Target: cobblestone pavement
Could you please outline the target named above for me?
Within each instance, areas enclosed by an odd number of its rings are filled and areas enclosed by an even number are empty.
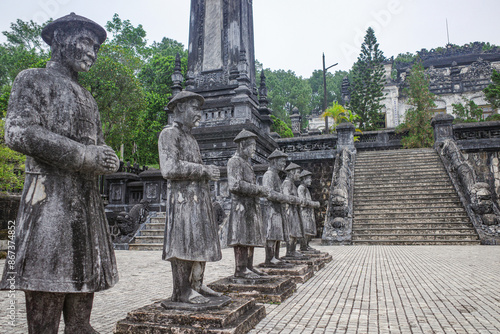
[[[266,305],[267,315],[251,333],[481,333],[500,333],[500,246],[314,246],[323,251],[327,251],[333,255],[333,261],[306,283],[298,286],[296,293],[281,305]],[[96,293],[91,323],[102,334],[112,333],[114,324],[125,317],[128,311],[167,297],[171,292],[171,275],[169,263],[161,260],[161,252],[155,251],[116,251],[121,281],[113,288],[104,292]],[[1,291],[0,296],[0,332],[8,334],[27,333],[23,292],[18,292],[10,299],[8,291]],[[223,249],[223,261],[207,264],[205,281],[210,282],[229,275],[233,272],[234,261],[232,249]],[[15,327],[8,324],[9,308],[13,299],[17,318]],[[263,261],[263,249],[257,249],[255,263]],[[0,260],[0,265],[3,269],[4,260]],[[64,326],[61,322],[60,334]]]

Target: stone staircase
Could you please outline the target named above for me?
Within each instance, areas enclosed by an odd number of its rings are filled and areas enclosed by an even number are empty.
[[[387,151],[359,152],[356,159],[354,179],[354,218],[352,236],[353,244],[416,245],[457,244],[480,244],[479,238],[455,190],[437,153],[432,149],[415,149]]]
[[[146,223],[146,224],[136,237],[134,243],[129,243],[129,250],[156,250],[163,251],[163,244],[165,225],[165,219],[166,217],[164,212],[158,212],[155,217],[150,217],[150,222]]]

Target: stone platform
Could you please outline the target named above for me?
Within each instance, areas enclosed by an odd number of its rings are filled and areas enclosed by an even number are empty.
[[[306,264],[302,265],[298,265],[290,264],[284,266],[282,265],[267,265],[263,263],[258,265],[259,269],[269,275],[274,276],[283,276],[292,278],[296,284],[299,283],[304,283],[314,276],[314,272],[312,267]]]
[[[233,298],[254,298],[257,302],[268,303],[280,303],[284,301],[292,295],[296,288],[296,285],[293,279],[289,277],[277,276],[267,276],[255,279],[236,278],[232,275],[209,284],[207,285],[213,290],[224,293],[224,294]]]
[[[313,257],[308,256],[310,255],[304,255],[304,257],[282,257],[279,259],[286,261],[295,265],[307,265],[311,267],[314,271],[318,271],[324,267],[326,263],[327,262],[325,262],[319,258]]]
[[[233,299],[229,304],[220,308],[214,308],[202,311],[198,310],[191,310],[167,309],[159,302],[139,308],[128,313],[126,318],[117,322],[114,332],[116,334],[147,334],[180,333],[193,334],[197,333],[238,334],[246,333],[258,324],[266,315],[265,307],[256,303],[254,299]]]

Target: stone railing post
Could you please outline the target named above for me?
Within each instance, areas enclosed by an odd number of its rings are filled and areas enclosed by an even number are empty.
[[[431,122],[434,130],[434,147],[437,147],[446,140],[449,139],[453,140],[453,124],[454,116],[447,114],[439,114],[434,116]]]
[[[344,123],[340,123],[336,128],[338,140],[337,141],[337,152],[341,152],[345,148],[352,152],[356,151],[354,144],[354,138],[355,126],[351,123],[346,122]]]

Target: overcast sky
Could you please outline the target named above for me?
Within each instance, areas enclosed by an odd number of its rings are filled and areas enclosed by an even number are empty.
[[[448,22],[450,42],[459,45],[475,41],[486,41],[500,46],[500,0],[316,0],[253,0],[256,57],[266,68],[292,70],[304,77],[309,77],[314,69],[322,69],[322,52],[326,55],[326,66],[339,63],[333,70],[348,70],[357,58],[367,26],[373,27],[381,49],[387,57],[406,52],[414,52],[423,48],[429,49],[447,45],[446,18]],[[57,18],[73,12],[87,17],[103,25],[117,12],[122,19],[129,19],[134,26],[143,25],[149,42],[158,41],[165,37],[173,38],[187,46],[188,39],[190,0],[184,0],[21,0],[0,0],[0,31],[9,30],[10,23],[19,18],[43,23],[50,17]],[[0,42],[6,41],[2,34]]]

